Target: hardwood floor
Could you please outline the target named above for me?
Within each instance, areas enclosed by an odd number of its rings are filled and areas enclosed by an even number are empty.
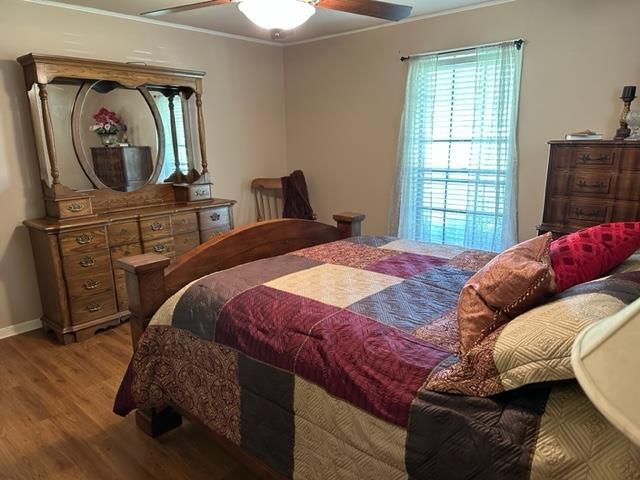
[[[190,479],[257,479],[251,473],[215,445],[204,430],[186,420],[181,427],[157,439],[151,439],[136,429],[133,414],[124,419],[112,413],[113,399],[131,355],[129,324],[124,324],[116,328],[103,332],[84,342],[66,346],[56,344],[39,330],[0,341],[0,479],[20,480],[25,479]]]

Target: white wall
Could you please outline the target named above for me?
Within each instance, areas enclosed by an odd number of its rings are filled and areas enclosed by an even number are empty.
[[[286,155],[284,103],[283,55],[282,48],[201,33],[13,0],[2,0],[0,19],[0,203],[3,207],[0,216],[0,328],[39,318],[41,309],[28,233],[21,224],[24,219],[42,216],[44,212],[29,110],[21,68],[15,60],[18,56],[31,52],[120,61],[148,58],[150,63],[206,71],[203,97],[208,158],[216,197],[236,199],[235,215],[238,225],[254,220],[254,204],[249,187],[252,177],[286,174]]]

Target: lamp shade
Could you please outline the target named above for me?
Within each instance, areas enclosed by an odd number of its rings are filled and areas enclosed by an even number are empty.
[[[307,21],[315,12],[315,7],[309,3],[301,0],[243,0],[237,5],[241,12],[255,24],[266,29],[287,30],[295,28]]]
[[[572,364],[577,380],[586,394],[599,411],[617,428],[640,447],[640,298],[614,315],[592,325],[583,331],[575,340],[572,351]]]

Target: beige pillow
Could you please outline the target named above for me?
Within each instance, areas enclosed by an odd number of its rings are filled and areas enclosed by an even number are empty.
[[[524,313],[491,333],[459,359],[453,358],[433,372],[426,385],[427,389],[443,392],[485,397],[531,384],[575,378],[571,364],[571,349],[577,335],[586,327],[618,312],[640,297],[640,271],[628,271],[572,287],[549,301]],[[627,261],[624,269],[638,270],[639,266]]]
[[[467,352],[480,341],[501,325],[541,303],[555,291],[555,275],[551,265],[549,249],[553,237],[548,233],[521,243],[501,253],[470,278],[461,291],[458,307],[458,321],[460,333],[460,349],[463,354]]]

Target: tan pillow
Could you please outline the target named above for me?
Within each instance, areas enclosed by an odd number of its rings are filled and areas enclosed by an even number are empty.
[[[555,291],[555,275],[551,265],[549,249],[553,237],[549,233],[521,243],[501,253],[470,278],[461,291],[458,307],[458,321],[460,333],[460,353],[466,353],[475,345],[498,327],[539,304]]]

